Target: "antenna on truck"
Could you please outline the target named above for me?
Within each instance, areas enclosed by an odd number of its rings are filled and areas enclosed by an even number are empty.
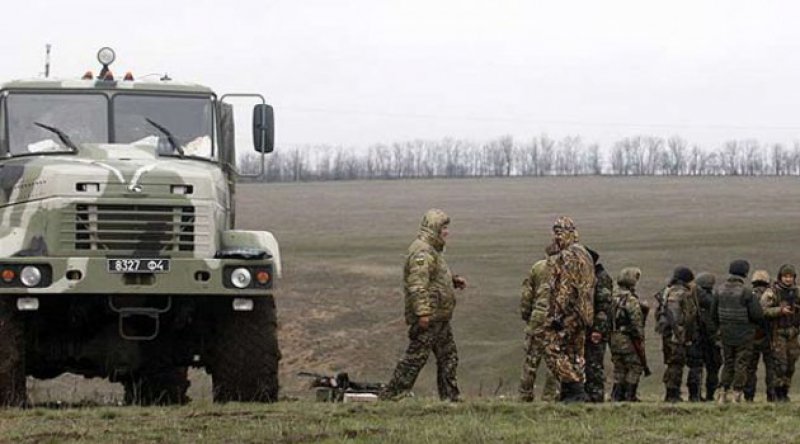
[[[48,43],[47,45],[46,43],[46,51],[44,78],[49,78],[50,68],[50,57],[51,49],[52,45]]]

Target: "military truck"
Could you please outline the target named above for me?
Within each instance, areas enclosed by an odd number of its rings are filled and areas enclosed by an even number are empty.
[[[238,174],[235,141],[241,139],[234,125],[235,100],[253,99],[244,108],[246,133],[263,172],[264,154],[274,150],[273,110],[260,95],[217,95],[208,87],[171,80],[168,76],[137,80],[130,73],[117,80],[109,67],[116,57],[109,47],[97,53],[103,69],[69,81],[44,78],[6,83],[0,89],[0,405],[24,405],[27,401],[26,376],[49,380],[65,372],[123,383],[127,404],[186,403],[188,367],[204,367],[211,377],[214,401],[275,401],[278,395],[278,349],[273,285],[281,273],[278,242],[270,232],[235,230],[235,183]]]

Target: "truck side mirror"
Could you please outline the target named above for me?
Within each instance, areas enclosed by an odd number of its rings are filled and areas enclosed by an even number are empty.
[[[274,115],[272,106],[267,104],[256,104],[253,110],[253,139],[255,151],[264,153],[268,153],[274,151]]]

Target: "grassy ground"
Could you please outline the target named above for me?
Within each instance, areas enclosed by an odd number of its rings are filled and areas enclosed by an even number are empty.
[[[478,400],[457,405],[420,400],[408,400],[397,403],[363,404],[327,404],[307,402],[288,402],[271,405],[232,404],[223,406],[200,404],[178,408],[152,408],[36,409],[28,411],[5,411],[0,414],[0,442],[28,443],[41,442],[269,442],[296,443],[331,442],[534,442],[549,443],[579,442],[650,443],[699,442],[798,442],[800,431],[796,424],[796,411],[792,406],[759,404],[740,406],[641,404],[561,406],[538,403],[526,405],[502,401]]]

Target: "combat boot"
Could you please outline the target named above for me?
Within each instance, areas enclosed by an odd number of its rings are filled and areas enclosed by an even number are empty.
[[[638,383],[634,384],[629,384],[628,386],[628,390],[626,394],[626,400],[630,402],[639,402],[640,400],[638,397]]]
[[[567,383],[561,383],[561,402],[566,403],[576,403],[587,402],[588,398],[585,392],[583,383],[577,382],[571,382]]]
[[[689,401],[692,402],[700,402],[701,400],[700,393],[700,389],[699,385],[695,384],[688,384],[687,387],[688,387],[689,395]]]
[[[667,388],[665,398],[665,402],[673,403],[682,402],[683,400],[680,396],[680,388]]]
[[[625,384],[623,383],[614,383],[612,387],[611,396],[611,401],[616,402],[620,402],[624,400],[625,396],[624,392]]]
[[[745,389],[743,392],[744,401],[749,402],[753,402],[754,400],[755,395],[754,391],[748,390],[750,389]]]

